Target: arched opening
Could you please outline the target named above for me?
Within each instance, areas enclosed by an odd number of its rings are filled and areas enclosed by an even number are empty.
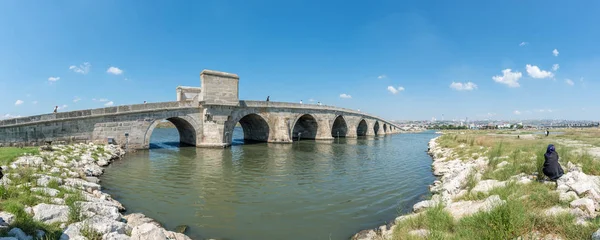
[[[368,126],[366,121],[364,119],[360,121],[357,128],[357,136],[366,136],[368,130]]]
[[[384,123],[383,125],[383,129],[384,133],[387,133],[387,124]]]
[[[378,131],[380,127],[379,124],[379,123],[380,122],[376,121],[373,128],[375,136],[376,135],[378,135]]]
[[[146,143],[149,148],[166,148],[173,147],[192,146],[196,146],[196,131],[193,125],[187,120],[181,117],[174,117],[155,121],[149,128],[146,133],[145,140]]]
[[[269,134],[270,130],[269,126],[267,122],[264,118],[257,114],[248,114],[239,120],[235,127],[232,137],[234,138],[232,142],[239,143],[246,143],[267,142],[269,139]]]
[[[299,139],[315,139],[317,134],[318,124],[315,118],[312,116],[308,114],[304,114],[298,119],[294,125],[292,133],[292,137],[293,141],[297,141]]]
[[[337,116],[334,121],[331,129],[332,129],[331,133],[334,138],[342,137],[346,137],[348,130],[346,122],[344,118],[340,115],[341,116]]]

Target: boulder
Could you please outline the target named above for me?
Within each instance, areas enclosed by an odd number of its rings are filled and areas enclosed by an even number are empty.
[[[48,196],[53,197],[57,196],[59,193],[59,191],[55,189],[46,187],[37,187],[33,188],[30,188],[31,192],[40,193],[41,193]]]
[[[90,189],[93,190],[100,190],[101,188],[102,187],[98,184],[89,182],[82,179],[74,178],[69,178],[65,179],[65,185],[77,188],[84,190]]]
[[[110,232],[112,233],[105,234],[103,237],[103,239],[112,240],[129,240],[132,238],[125,234],[115,233],[117,232]]]
[[[588,214],[588,216],[593,217],[595,216],[595,205],[594,201],[588,198],[580,198],[582,199],[573,200],[570,204],[571,207],[574,208],[579,208]]]
[[[167,238],[162,229],[159,228],[153,224],[149,223],[144,223],[144,224],[134,227],[131,233],[131,239],[134,240],[164,240]]]
[[[15,169],[16,168],[19,166],[39,166],[43,164],[44,162],[43,158],[42,158],[39,156],[21,156],[15,161],[11,164],[11,168]]]
[[[88,176],[99,176],[103,174],[103,170],[101,167],[94,163],[91,163],[87,164],[83,167],[84,173]]]
[[[163,232],[168,239],[173,240],[193,240],[184,234],[170,231],[167,231],[163,229]]]
[[[594,189],[596,193],[600,192],[600,176],[594,176],[586,175],[585,173],[577,171],[572,171],[574,172],[569,172],[565,174],[557,180],[557,187],[562,189],[567,188],[560,185],[565,185],[577,193],[581,197],[584,192],[591,190],[589,189]]]
[[[487,199],[479,201],[465,201],[455,202],[450,204],[445,207],[445,210],[449,212],[456,220],[460,219],[463,217],[471,215],[481,211],[487,212],[492,210],[496,207],[505,204],[506,200],[501,200],[498,195],[491,195]]]
[[[65,205],[65,200],[61,198],[53,198],[49,200],[51,201],[50,202],[57,205]]]
[[[14,214],[7,212],[4,211],[0,212],[0,219],[1,219],[9,225],[13,224],[15,220],[16,219]]]
[[[152,224],[160,228],[162,228],[161,224],[154,220],[145,216],[144,214],[138,213],[134,213],[126,215],[122,218],[125,218],[127,222],[128,226],[135,227],[148,223]]]
[[[107,205],[97,202],[75,202],[80,208],[82,217],[90,218],[97,215],[106,217],[112,220],[116,221],[120,221],[122,217],[119,211],[116,207]]]
[[[502,182],[495,180],[489,179],[491,180],[483,180],[477,183],[477,184],[471,191],[472,193],[476,193],[480,192],[483,193],[487,193],[493,189],[495,188],[502,187],[506,186],[506,182]]]
[[[122,222],[116,221],[110,218],[105,216],[96,215],[83,221],[83,226],[88,226],[92,229],[101,234],[107,234],[113,232],[121,234],[126,234],[131,228],[126,224]]]
[[[69,218],[69,207],[64,205],[54,205],[42,203],[37,205],[32,208],[34,215],[33,219],[49,224],[57,222],[68,222]]]
[[[82,236],[81,235],[81,229],[83,228],[83,224],[82,222],[78,222],[76,223],[70,224],[63,232],[61,236],[60,235],[60,240],[86,240],[88,239]]]
[[[61,178],[45,175],[39,175],[37,181],[37,185],[40,186],[47,187],[50,182],[50,181],[54,181],[58,182],[59,185],[63,183],[63,182]]]
[[[559,200],[562,202],[571,202],[571,201],[579,199],[578,195],[574,192],[573,191],[569,191],[567,192],[560,192],[559,195]]]

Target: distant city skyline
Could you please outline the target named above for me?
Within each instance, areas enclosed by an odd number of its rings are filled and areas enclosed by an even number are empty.
[[[388,119],[404,119],[419,120],[463,118],[475,120],[490,119],[599,119],[600,108],[596,101],[600,87],[600,49],[597,43],[600,31],[594,24],[600,21],[600,2],[591,0],[571,1],[441,1],[435,3],[391,1],[309,1],[293,2],[269,0],[263,1],[179,1],[175,2],[103,1],[85,1],[67,0],[59,3],[50,1],[1,1],[0,9],[0,119],[50,113],[57,105],[59,112],[149,102],[174,101],[176,86],[200,86],[199,73],[204,69],[232,72],[240,76],[240,99],[277,101],[338,106],[362,111]]]

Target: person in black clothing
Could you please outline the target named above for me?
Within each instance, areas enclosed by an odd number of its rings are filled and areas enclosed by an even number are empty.
[[[554,181],[561,177],[564,173],[564,172],[559,163],[559,156],[555,149],[555,147],[553,144],[549,144],[546,153],[544,154],[545,160],[543,167],[543,173],[553,181]]]
[[[267,102],[270,101],[270,96],[267,96],[266,102],[267,100]]]

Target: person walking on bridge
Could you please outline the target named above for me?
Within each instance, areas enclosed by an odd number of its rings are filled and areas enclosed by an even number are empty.
[[[55,106],[55,109],[54,107],[53,113],[57,113],[58,107],[59,106]]]

